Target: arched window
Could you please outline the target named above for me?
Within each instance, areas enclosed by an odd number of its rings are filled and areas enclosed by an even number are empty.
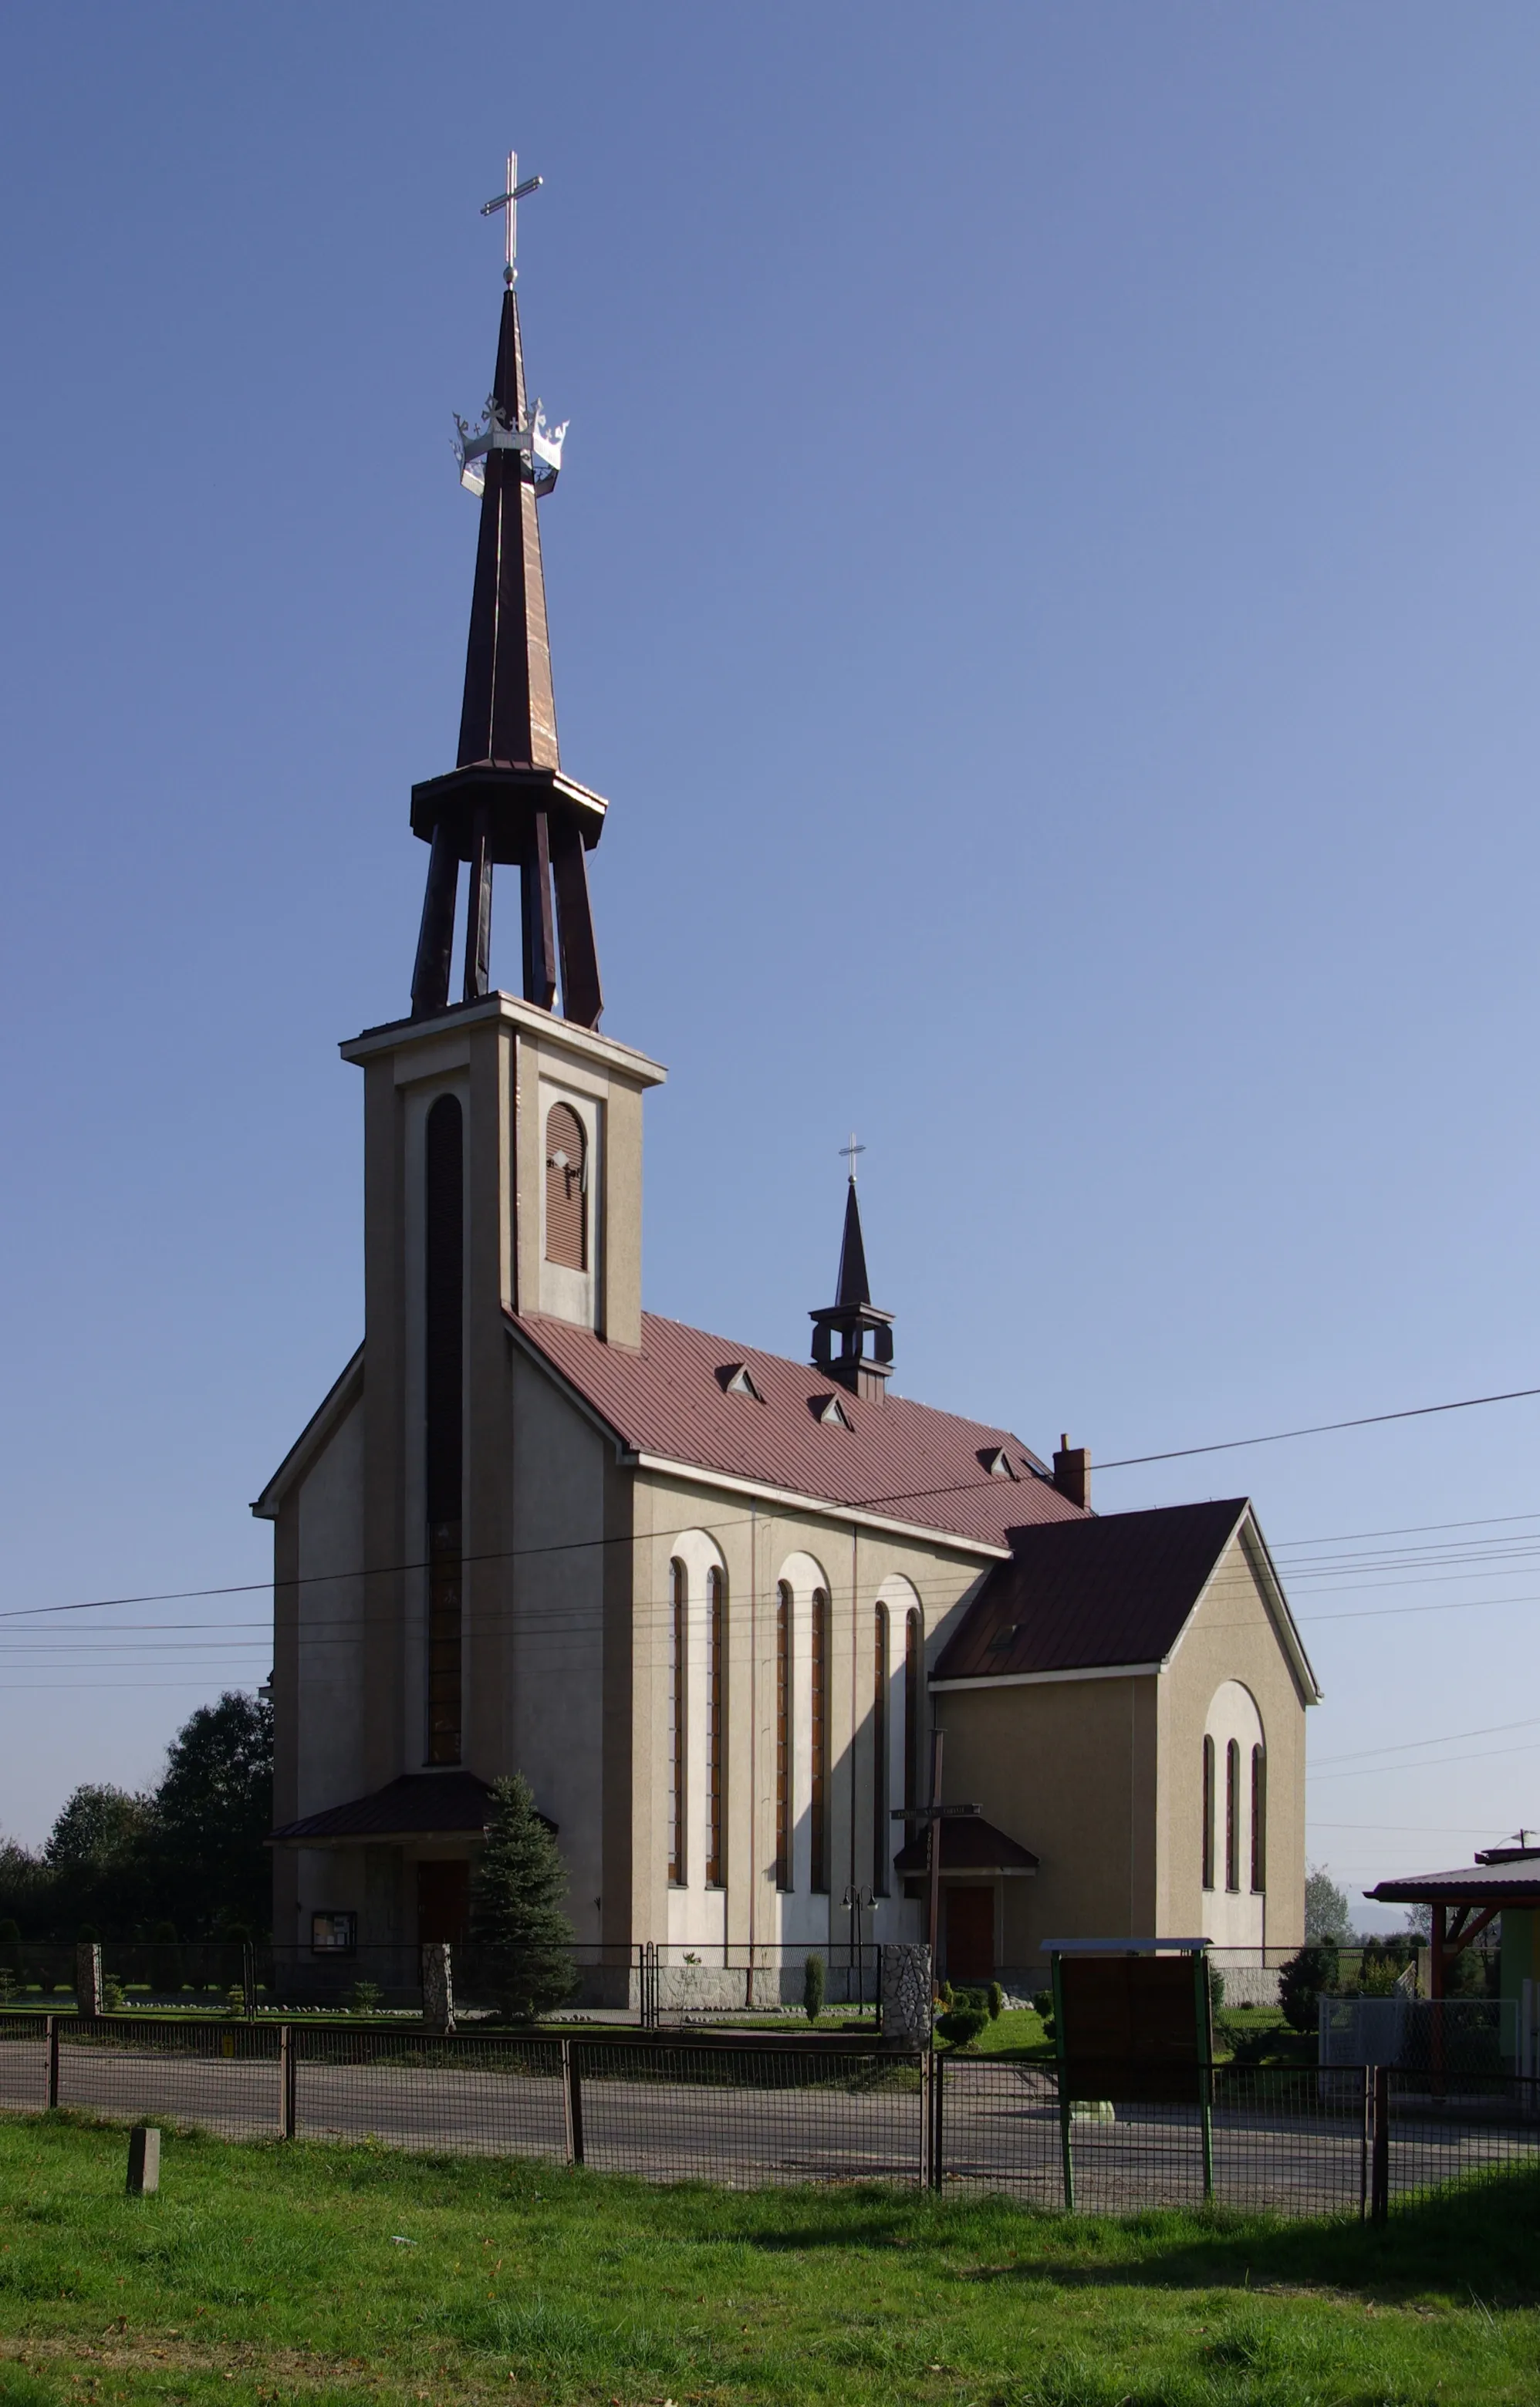
[[[705,1735],[705,1786],[706,1789],[705,1876],[707,1887],[720,1887],[723,1882],[722,1857],[722,1814],[724,1749],[725,1577],[720,1568],[713,1565],[707,1574],[705,1685],[706,1723]]]
[[[424,1134],[424,1458],[428,1561],[426,1760],[436,1766],[461,1761],[463,1697],[462,1526],[463,1380],[463,1136],[462,1104],[453,1094],[440,1094],[427,1114]]]
[[[885,1607],[878,1603],[874,1613],[873,1771],[873,1890],[878,1897],[888,1895],[891,1848],[889,1815],[889,1668],[888,1618]]]
[[[1210,1892],[1215,1886],[1216,1760],[1214,1739],[1206,1734],[1203,1741],[1202,1768],[1202,1887]]]
[[[922,1649],[920,1617],[918,1610],[910,1610],[905,1617],[905,1806],[911,1809],[925,1802],[921,1795],[922,1702]],[[918,1826],[906,1826],[905,1837],[913,1837]]]
[[[775,1881],[777,1890],[791,1890],[792,1884],[791,1817],[791,1638],[792,1599],[788,1583],[777,1583],[776,1633],[776,1834]]]
[[[583,1272],[588,1268],[587,1140],[583,1124],[575,1109],[563,1101],[552,1104],[546,1121],[546,1260],[556,1266]]]
[[[1251,1808],[1250,1886],[1254,1893],[1264,1893],[1266,1886],[1266,1766],[1264,1747],[1258,1743],[1251,1749]]]
[[[1231,1738],[1226,1746],[1226,1847],[1225,1854],[1226,1886],[1229,1890],[1237,1891],[1240,1886],[1241,1810],[1240,1788],[1240,1749],[1237,1742]]]
[[[687,1615],[688,1592],[686,1566],[676,1557],[669,1565],[667,1741],[668,1808],[668,1878],[671,1885],[683,1886],[686,1880],[685,1836]]]
[[[810,1719],[810,1777],[811,1888],[816,1894],[828,1891],[828,1803],[830,1602],[827,1593],[820,1588],[814,1592],[811,1604]]]

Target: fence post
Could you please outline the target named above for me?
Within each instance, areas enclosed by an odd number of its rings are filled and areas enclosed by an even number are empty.
[[[295,2137],[297,2084],[293,2026],[285,2020],[279,2030],[279,2093],[278,2135],[281,2140],[292,2140]]]
[[[1370,2168],[1375,2120],[1374,2110],[1374,2069],[1366,2063],[1362,2069],[1362,2112],[1360,2188],[1360,2221],[1367,2219],[1369,2208]]]
[[[561,2042],[566,2157],[569,2165],[581,2166],[584,2162],[584,2143],[580,2070],[577,2044],[564,2037]]]
[[[47,2101],[49,2109],[56,2109],[59,2104],[60,2074],[59,2034],[59,2017],[51,2013],[46,2018],[48,2051],[48,2090]]]
[[[1389,2216],[1390,2168],[1390,2085],[1388,2065],[1380,2064],[1373,2069],[1373,2118],[1374,2122],[1371,2198],[1371,2219],[1376,2223],[1386,2223]]]
[[[255,2020],[257,2013],[257,1989],[254,1944],[250,1941],[242,1943],[242,1976],[243,2008],[247,2019]]]
[[[944,2186],[944,2102],[946,2080],[946,2058],[933,2052],[931,2057],[932,2073],[932,2107],[933,2111],[930,2175],[930,2186],[933,2191],[940,2192]]]
[[[920,2143],[919,2178],[921,2188],[929,2186],[932,2151],[934,2137],[934,2111],[932,2090],[934,2070],[934,2051],[928,2048],[921,2052],[920,2059],[921,2081]]]

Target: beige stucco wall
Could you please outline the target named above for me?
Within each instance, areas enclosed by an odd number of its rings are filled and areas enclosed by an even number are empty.
[[[836,1515],[791,1509],[682,1476],[638,1471],[633,1547],[633,1926],[636,1937],[677,1935],[694,1942],[845,1944],[851,1922],[841,1902],[847,1886],[891,1887],[877,1916],[876,1937],[890,1940],[920,1935],[920,1912],[879,1869],[873,1779],[875,1611],[885,1592],[901,1607],[912,1588],[923,1611],[927,1666],[944,1643],[961,1602],[972,1593],[986,1562],[961,1548],[859,1526]],[[701,1533],[692,1556],[720,1555],[727,1578],[724,1896],[710,1897],[692,1869],[687,1901],[667,1882],[668,1565],[681,1531]],[[814,1893],[808,1881],[806,1766],[794,1762],[796,1887],[788,1894],[776,1888],[776,1598],[784,1575],[797,1599],[797,1626],[806,1645],[806,1604],[816,1577],[831,1598],[827,1890]],[[890,1654],[890,1728],[901,1710],[903,1646],[896,1643]],[[792,1725],[806,1745],[805,1664]],[[903,1828],[883,1818],[889,1857],[903,1842]]]
[[[1157,1901],[1164,1930],[1208,1936],[1202,1873],[1202,1741],[1211,1701],[1223,1681],[1237,1680],[1249,1690],[1262,1722],[1267,1762],[1266,1872],[1262,1920],[1263,1944],[1270,1949],[1297,1947],[1304,1941],[1305,1694],[1294,1674],[1269,1604],[1255,1544],[1244,1531],[1233,1540],[1176,1646],[1160,1683],[1161,1800]]]
[[[1156,1925],[1156,1677],[1056,1680],[1024,1685],[940,1690],[933,1707],[945,1729],[948,1795],[980,1804],[986,1817],[1041,1858],[1038,1873],[1000,1883],[1000,1962],[1012,1968],[1034,1968],[1043,1938],[1153,1934]]]

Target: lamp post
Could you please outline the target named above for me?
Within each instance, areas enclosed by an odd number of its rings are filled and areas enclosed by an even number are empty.
[[[851,1885],[845,1890],[842,1901],[844,1908],[852,1915],[854,1944],[857,1957],[858,1983],[858,2008],[863,2012],[864,2004],[863,1957],[861,1918],[863,1912],[877,1913],[879,1901],[872,1889]]]

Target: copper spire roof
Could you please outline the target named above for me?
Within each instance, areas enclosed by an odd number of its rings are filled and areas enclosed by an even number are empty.
[[[476,762],[560,768],[535,485],[520,471],[524,455],[513,449],[497,449],[486,457],[457,762],[462,766]],[[513,430],[529,424],[518,301],[511,286],[503,296],[496,364],[490,399],[501,419]]]

